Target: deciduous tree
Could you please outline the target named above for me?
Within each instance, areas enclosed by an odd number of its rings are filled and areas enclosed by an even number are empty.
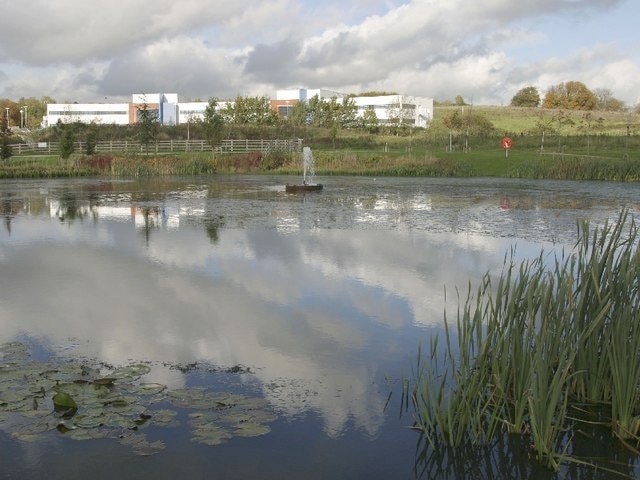
[[[625,108],[625,104],[620,100],[614,97],[612,91],[606,88],[599,88],[594,90],[594,93],[597,98],[597,109],[604,111],[623,111]]]
[[[156,112],[149,109],[146,101],[138,110],[137,124],[139,141],[145,147],[145,151],[148,152],[148,145],[154,140],[159,125]]]
[[[271,108],[270,99],[264,96],[260,97],[237,96],[234,101],[229,103],[221,112],[225,121],[229,123],[240,125],[244,124],[265,125],[273,125],[278,121],[277,113]]]
[[[548,108],[557,108],[573,110],[592,110],[596,108],[597,104],[597,98],[595,94],[587,88],[584,83],[577,81],[571,81],[550,87],[547,91],[543,103],[543,107]]]
[[[511,106],[518,107],[538,107],[541,101],[539,93],[536,87],[532,86],[528,86],[521,89],[514,95],[511,101]]]
[[[218,107],[218,99],[212,96],[209,101],[204,113],[203,122],[202,122],[205,138],[213,149],[221,142],[224,132],[224,119]]]

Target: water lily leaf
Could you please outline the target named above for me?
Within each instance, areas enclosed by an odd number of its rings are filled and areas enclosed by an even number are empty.
[[[57,409],[77,409],[77,405],[73,398],[65,392],[61,391],[54,395],[53,399],[54,405]]]
[[[269,433],[272,429],[267,425],[262,424],[258,423],[248,422],[239,425],[234,431],[235,435],[242,437],[255,437],[264,435]]]
[[[198,425],[193,432],[192,441],[209,445],[219,445],[226,442],[234,437],[230,432],[214,424],[208,423],[206,424]]]
[[[147,395],[153,395],[158,394],[166,390],[166,386],[161,384],[155,383],[141,383],[139,386],[138,391],[140,394]]]
[[[172,410],[165,409],[161,409],[152,411],[152,417],[151,421],[154,425],[163,426],[178,426],[179,424],[176,418],[177,416],[177,412]]]
[[[148,365],[144,364],[135,364],[122,367],[118,368],[112,372],[112,376],[117,379],[130,378],[135,378],[140,377],[149,373],[151,369]]]
[[[96,385],[100,385],[109,387],[113,386],[113,384],[116,379],[117,378],[104,377],[106,378],[99,378],[94,380],[93,383]]]
[[[73,424],[78,427],[85,428],[94,428],[104,425],[103,420],[101,412],[93,412],[91,413],[76,415],[73,420]]]

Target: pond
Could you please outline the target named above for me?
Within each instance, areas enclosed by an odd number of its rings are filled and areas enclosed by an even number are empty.
[[[2,478],[220,478],[412,478],[416,477],[465,478],[467,465],[436,470],[416,468],[418,435],[411,428],[411,415],[401,411],[402,379],[411,376],[419,345],[428,344],[431,334],[442,331],[444,306],[456,310],[456,287],[462,294],[487,271],[500,273],[505,256],[514,246],[517,258],[532,258],[544,250],[570,249],[577,238],[577,221],[587,219],[595,226],[616,218],[624,206],[636,217],[640,211],[640,189],[634,184],[486,179],[331,177],[323,179],[324,191],[305,194],[286,194],[284,186],[291,178],[272,176],[215,176],[141,179],[0,180],[0,441]],[[510,451],[473,465],[490,478],[494,462],[517,465],[517,453]],[[638,472],[635,459],[615,452],[629,473]]]

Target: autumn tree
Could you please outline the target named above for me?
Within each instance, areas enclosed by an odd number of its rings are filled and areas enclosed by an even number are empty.
[[[511,100],[511,106],[516,107],[539,107],[541,99],[538,91],[536,87],[532,86],[528,86],[521,89],[515,94]]]
[[[547,90],[543,103],[543,107],[555,109],[582,110],[592,110],[596,108],[598,101],[596,96],[592,91],[588,89],[584,83],[577,81],[571,81],[559,84],[551,87]]]
[[[20,125],[20,112],[21,108],[19,104],[11,100],[7,99],[0,99],[0,113],[2,117],[7,123],[8,128]]]
[[[25,128],[37,128],[40,126],[42,119],[46,114],[47,110],[47,104],[51,103],[55,103],[55,100],[48,96],[44,96],[39,99],[32,97],[23,97],[18,100],[17,105],[24,111]],[[16,114],[19,115],[19,110]]]
[[[603,111],[623,111],[625,108],[625,104],[620,100],[614,97],[612,91],[606,88],[599,88],[594,90],[594,93],[597,99],[597,109]]]

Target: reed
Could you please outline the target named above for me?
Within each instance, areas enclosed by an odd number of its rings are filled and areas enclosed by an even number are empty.
[[[455,330],[444,311],[445,346],[440,350],[438,337],[432,338],[428,361],[419,358],[412,399],[418,428],[432,448],[436,445],[458,446],[466,442],[477,446],[496,436],[500,424],[505,432],[522,434],[530,439],[533,458],[555,471],[567,460],[572,438],[579,433],[579,415],[570,416],[569,412],[580,404],[589,403],[602,406],[608,413],[611,432],[631,447],[640,440],[640,281],[640,261],[638,228],[628,212],[623,210],[616,222],[591,231],[587,222],[580,223],[578,240],[572,252],[550,255],[542,251],[537,258],[516,263],[514,248],[505,257],[503,270],[494,287],[492,278],[487,272],[476,291],[469,286],[466,301],[459,303]]]

